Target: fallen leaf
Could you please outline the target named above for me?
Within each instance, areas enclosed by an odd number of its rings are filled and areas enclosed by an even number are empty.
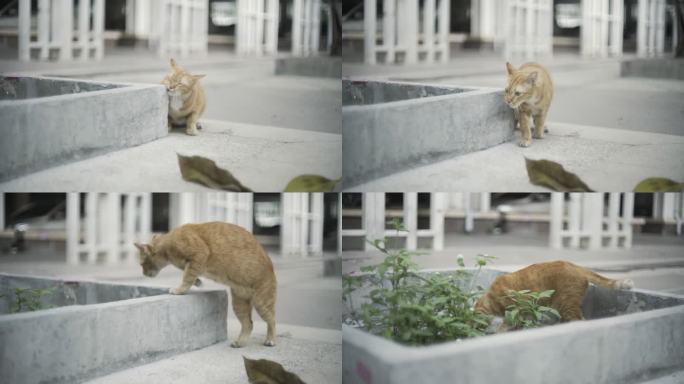
[[[263,359],[255,360],[249,359],[243,356],[246,371],[250,384],[305,384],[296,374],[286,371],[281,364],[269,360]]]
[[[192,156],[188,157],[178,154],[178,160],[181,173],[184,180],[197,183],[215,189],[238,192],[251,192],[251,190],[242,184],[228,171],[218,167],[214,161],[200,156]]]
[[[284,192],[330,192],[341,179],[331,180],[319,175],[301,175],[292,179],[285,188]]]
[[[684,183],[678,183],[670,179],[657,177],[645,179],[638,183],[636,187],[634,188],[634,192],[680,192],[684,191]]]
[[[532,184],[543,186],[555,191],[568,192],[593,192],[578,176],[573,173],[566,171],[563,166],[555,162],[548,160],[533,160],[525,158],[528,175],[529,179]]]

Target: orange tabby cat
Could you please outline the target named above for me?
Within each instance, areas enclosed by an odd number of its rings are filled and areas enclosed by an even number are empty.
[[[510,300],[505,297],[509,290],[519,291],[524,290],[538,291],[551,290],[555,291],[550,299],[541,299],[540,304],[552,307],[558,311],[562,321],[582,320],[583,316],[581,306],[587,290],[590,283],[611,289],[631,289],[634,283],[630,280],[615,280],[603,277],[586,268],[564,261],[555,261],[535,264],[518,271],[501,275],[496,278],[485,295],[480,298],[475,306],[475,311],[492,315],[503,316],[507,305],[511,304]]]
[[[185,294],[193,284],[198,285],[198,277],[203,276],[230,287],[234,313],[241,323],[241,331],[238,339],[230,345],[234,347],[244,346],[253,328],[251,316],[253,306],[262,319],[267,322],[267,336],[264,345],[275,346],[275,324],[276,279],[272,263],[265,251],[252,234],[239,226],[222,222],[211,222],[200,224],[187,224],[174,229],[166,234],[154,237],[150,244],[135,244],[140,251],[143,274],[150,277],[156,276],[161,269],[170,264],[184,271],[182,281],[179,287],[170,289],[170,294]]]
[[[516,70],[508,61],[506,65],[508,76],[508,85],[505,90],[504,98],[507,104],[515,110],[515,114],[519,124],[522,136],[519,145],[526,148],[532,143],[531,125],[534,120],[534,138],[543,139],[546,118],[553,96],[553,84],[549,73],[542,65],[535,63],[526,63]]]
[[[198,131],[202,126],[197,122],[205,109],[206,103],[204,93],[199,81],[204,75],[192,75],[176,64],[174,59],[170,59],[171,70],[161,83],[167,87],[167,92],[169,96],[169,129],[174,125],[186,124],[186,133],[189,135],[197,135]]]

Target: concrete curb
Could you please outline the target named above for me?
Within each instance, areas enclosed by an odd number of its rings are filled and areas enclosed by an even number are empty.
[[[37,383],[44,382],[67,383],[81,381],[128,367],[156,360],[177,353],[193,350],[226,340],[227,293],[219,290],[194,292],[186,295],[176,296],[166,294],[97,304],[74,305],[38,311],[0,316],[0,381],[10,383]]]
[[[343,188],[353,187],[393,173],[491,147],[512,140],[514,136],[514,126],[513,111],[503,102],[502,91],[497,89],[391,82],[377,82],[358,80],[343,80],[343,100],[347,100],[347,105],[342,107],[343,125]]]
[[[148,142],[166,136],[168,132],[166,118],[169,100],[162,85],[109,83],[46,77],[36,77],[31,81],[54,83],[58,89],[69,83],[76,89],[87,88],[100,89],[46,97],[0,101],[0,114],[3,118],[3,139],[0,143],[0,182],[57,165]]]

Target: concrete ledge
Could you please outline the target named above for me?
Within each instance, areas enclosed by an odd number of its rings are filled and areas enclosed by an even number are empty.
[[[139,145],[167,135],[167,121],[168,99],[162,85],[115,84],[45,77],[31,78],[32,82],[55,82],[63,85],[52,87],[45,97],[37,97],[0,101],[0,114],[3,118],[0,146],[0,181],[13,178],[53,166],[118,149]]]
[[[156,360],[172,354],[193,350],[226,340],[227,295],[225,291],[194,291],[186,295],[180,296],[161,294],[154,296],[89,305],[75,305],[39,311],[0,316],[0,382],[13,383],[67,383],[78,382],[128,367]]]
[[[623,77],[635,77],[658,78],[684,80],[684,58],[652,58],[650,59],[641,59],[622,61],[620,75]]]
[[[343,80],[343,182],[346,189],[397,172],[491,147],[513,139],[514,135],[513,111],[504,104],[501,90],[494,89],[436,86],[409,83],[358,81]]]
[[[291,75],[300,76],[325,77],[339,79],[341,76],[341,71],[342,61],[340,57],[319,56],[317,57],[289,57],[276,59],[275,70],[275,75]]]
[[[684,368],[684,297],[641,290],[615,291],[592,287],[585,298],[583,310],[588,317],[597,319],[560,324],[536,329],[511,332],[420,347],[406,346],[343,324],[343,383],[379,384],[440,383],[454,382],[473,383],[500,382],[504,377],[507,383],[617,383],[641,381]],[[478,279],[478,285],[488,285],[498,272],[484,270]]]

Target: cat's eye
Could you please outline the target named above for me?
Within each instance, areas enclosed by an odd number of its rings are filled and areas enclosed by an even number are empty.
[[[515,96],[518,96],[522,93],[517,91],[516,91],[515,94]]]

